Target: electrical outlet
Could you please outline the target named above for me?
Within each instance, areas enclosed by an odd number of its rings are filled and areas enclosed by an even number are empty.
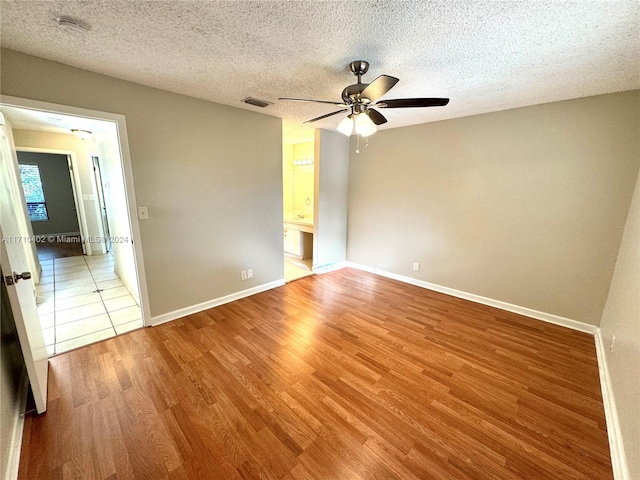
[[[242,271],[241,272],[241,280],[243,281],[247,280],[247,272],[248,271],[244,270]]]
[[[413,265],[413,271],[419,271],[420,267],[420,264],[418,262],[414,262]]]
[[[248,269],[247,272],[247,278],[249,279],[253,278],[253,269]]]
[[[611,339],[609,349],[612,354],[614,350],[615,339],[616,341],[616,337],[614,334]]]

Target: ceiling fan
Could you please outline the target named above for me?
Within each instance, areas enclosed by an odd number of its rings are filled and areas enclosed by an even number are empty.
[[[283,97],[278,100],[321,103],[342,106],[339,110],[308,120],[302,123],[311,123],[338,114],[349,111],[348,115],[338,125],[337,130],[349,137],[354,132],[364,137],[371,135],[377,131],[376,125],[384,124],[388,120],[376,109],[393,108],[407,108],[445,106],[449,103],[449,98],[410,98],[386,100],[378,100],[385,95],[400,79],[386,75],[381,75],[372,82],[368,84],[361,82],[361,77],[369,70],[369,62],[360,60],[349,63],[350,70],[357,78],[357,83],[347,86],[342,93],[342,102],[338,102],[322,100]]]

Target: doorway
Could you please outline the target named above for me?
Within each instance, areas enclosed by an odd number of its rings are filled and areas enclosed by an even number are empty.
[[[73,176],[73,165],[69,154],[17,149],[17,154],[20,176],[30,222],[35,239],[38,256],[42,261],[60,256],[83,255],[86,251],[80,237],[85,235],[81,230],[80,210],[78,206],[77,190]]]
[[[314,141],[308,141],[293,144],[283,143],[283,166],[284,248],[284,271],[285,281],[289,282],[313,275],[314,221],[314,214],[316,193],[315,182]]]
[[[137,218],[132,212],[136,211],[124,119],[121,115],[97,112],[22,99],[4,97],[0,108],[13,133],[14,146],[25,174],[35,174],[34,157],[41,156],[37,174],[41,174],[41,193],[25,200],[33,238],[45,242],[38,245],[39,283],[35,286],[38,314],[49,356],[54,355],[145,326],[150,317]],[[60,167],[56,181],[49,183],[47,171],[56,163],[60,166],[64,160],[67,164],[66,179],[62,179]],[[54,200],[64,186],[66,203],[62,207]],[[61,219],[58,210],[66,212],[64,227],[57,226],[53,220]],[[76,216],[76,222],[71,224],[70,209]],[[84,133],[80,139],[73,131]]]

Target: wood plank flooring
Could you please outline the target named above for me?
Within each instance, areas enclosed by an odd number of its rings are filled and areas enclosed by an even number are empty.
[[[347,268],[333,273],[305,278],[276,289],[153,328],[143,329],[53,358],[50,364],[49,407],[45,415],[27,415],[20,467],[20,479],[447,479],[612,479],[612,475],[594,342],[592,336]]]
[[[36,247],[39,260],[48,260],[73,256],[82,256],[83,254],[80,236],[65,236],[67,241],[58,241],[59,236],[55,235],[47,236],[41,236],[46,238],[42,241],[37,242]]]

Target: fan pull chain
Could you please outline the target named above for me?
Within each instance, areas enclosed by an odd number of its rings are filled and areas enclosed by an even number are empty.
[[[360,153],[359,146],[360,140],[360,136],[361,135],[357,134],[357,138],[356,153],[358,154]]]

